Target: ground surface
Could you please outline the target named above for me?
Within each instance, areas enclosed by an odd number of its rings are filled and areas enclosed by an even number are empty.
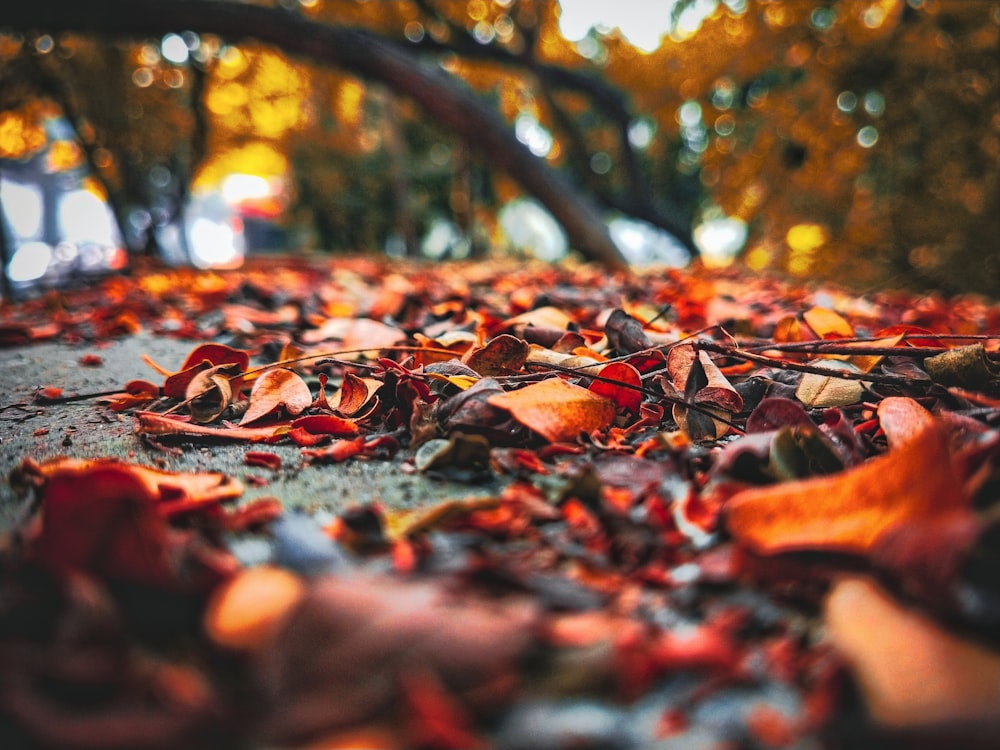
[[[250,476],[266,483],[246,482],[245,500],[276,495],[290,506],[335,512],[353,503],[380,502],[395,508],[423,506],[449,498],[459,498],[497,491],[501,482],[465,484],[400,471],[402,456],[389,460],[347,462],[305,469],[297,446],[279,444],[268,448],[283,458],[283,468],[277,471],[245,466],[244,456],[249,447],[242,443],[181,443],[179,454],[150,449],[136,433],[131,415],[113,413],[93,399],[59,403],[36,402],[35,391],[46,386],[61,388],[66,396],[119,390],[129,380],[154,378],[157,374],[141,359],[145,354],[168,367],[178,367],[197,342],[153,334],[147,330],[105,342],[44,342],[28,346],[0,349],[0,474],[5,477],[27,457],[43,460],[64,456],[83,458],[111,456],[173,471],[219,471],[245,480]],[[7,529],[16,520],[23,498],[7,480],[0,483],[0,525]],[[89,354],[99,354],[103,364],[95,366],[80,365],[80,359]]]
[[[227,275],[140,267],[133,275],[4,307],[0,316],[0,473],[0,587],[0,746],[7,748],[434,748],[496,747],[500,750],[915,747],[994,747],[1000,718],[1000,501],[1000,307],[987,300],[880,294],[860,297],[829,286],[805,286],[729,271],[609,275],[599,268],[501,263],[413,266],[362,259],[265,259]]]

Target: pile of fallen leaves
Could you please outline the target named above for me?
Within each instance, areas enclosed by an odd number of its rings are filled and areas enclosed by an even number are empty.
[[[0,735],[4,747],[99,748],[359,747],[370,748],[581,748],[848,747],[893,742],[992,747],[1000,728],[1000,432],[1000,308],[982,301],[878,295],[863,300],[833,289],[805,289],[730,272],[609,277],[599,269],[488,265],[392,268],[373,260],[254,267],[230,275],[154,271],[82,292],[50,295],[3,314],[0,342],[97,340],[142,329],[199,340],[176,370],[150,360],[153,379],[129,382],[94,406],[129,413],[148,451],[180,451],[206,440],[242,443],[248,465],[280,468],[275,442],[297,445],[309,472],[348,460],[394,460],[402,471],[472,482],[499,475],[507,481],[503,492],[404,513],[366,505],[324,519],[285,511],[278,497],[239,504],[241,484],[222,473],[172,474],[110,459],[25,460],[13,481],[34,491],[22,525],[8,535],[0,562]]]

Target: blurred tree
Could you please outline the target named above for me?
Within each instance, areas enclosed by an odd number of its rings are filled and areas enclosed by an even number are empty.
[[[671,28],[655,51],[641,51],[617,30],[597,31],[574,43],[560,34],[558,0],[282,0],[276,8],[217,0],[108,0],[84,5],[66,1],[10,7],[0,24],[14,31],[0,37],[0,71],[6,80],[23,78],[16,66],[28,58],[52,81],[60,81],[94,146],[87,151],[129,202],[148,200],[149,174],[211,182],[238,166],[264,174],[288,174],[294,182],[300,212],[325,248],[370,249],[391,237],[412,253],[433,217],[444,214],[469,234],[491,237],[496,209],[520,191],[532,192],[560,219],[579,250],[615,265],[621,261],[600,220],[603,211],[616,210],[669,231],[693,248],[692,231],[718,218],[738,219],[750,230],[742,258],[753,269],[777,268],[801,276],[825,275],[864,284],[897,281],[1000,293],[998,191],[1000,152],[1000,2],[986,0],[674,0]],[[31,100],[23,86],[5,87],[0,94],[8,114]],[[187,45],[189,54],[169,58],[165,45],[171,31]],[[141,41],[114,46],[103,38],[127,34]],[[96,32],[96,36],[50,36],[38,32]],[[708,242],[705,261],[716,260]]]

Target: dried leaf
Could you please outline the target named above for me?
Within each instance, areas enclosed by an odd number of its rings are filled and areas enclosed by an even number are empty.
[[[621,309],[617,308],[611,313],[605,325],[605,332],[611,348],[622,354],[630,354],[650,348],[652,344],[643,329],[643,324]]]
[[[312,404],[313,398],[307,384],[296,372],[282,368],[273,368],[265,371],[255,381],[249,397],[250,404],[239,424],[244,425],[257,421],[268,416],[274,416],[283,411],[293,417],[298,415]]]
[[[609,426],[614,417],[615,408],[612,402],[585,389],[558,378],[549,378],[517,390],[491,396],[488,401],[491,406],[508,410],[515,419],[552,442],[572,441],[577,439],[581,433],[590,433]]]
[[[461,361],[481,376],[488,377],[509,375],[521,371],[527,359],[530,349],[529,344],[520,338],[507,334],[502,334],[490,340],[485,346],[472,348],[463,356]]]
[[[853,327],[838,313],[827,308],[813,307],[803,313],[802,317],[806,323],[819,338],[824,339],[850,338],[855,335]]]
[[[185,396],[192,418],[195,422],[204,424],[215,420],[229,407],[233,400],[233,390],[228,373],[238,371],[238,365],[228,364],[208,368],[196,373],[187,385]]]
[[[182,419],[152,412],[136,412],[137,430],[140,434],[156,437],[188,437],[219,438],[227,440],[240,440],[250,442],[276,442],[282,438],[284,426],[248,427],[227,426],[221,427],[193,424]]]
[[[351,417],[358,413],[368,401],[371,395],[382,384],[375,381],[369,381],[361,378],[347,371],[344,375],[339,393],[339,400],[335,410],[344,416]]]
[[[249,353],[219,344],[204,344],[196,347],[187,357],[180,371],[173,373],[165,370],[147,357],[143,359],[161,374],[168,375],[163,388],[164,395],[173,398],[182,399],[186,398],[186,391],[190,382],[198,373],[216,366],[230,364],[235,365],[233,373],[246,371],[249,364]]]
[[[964,346],[924,359],[924,367],[933,380],[941,385],[992,390],[1000,389],[1000,366],[988,358],[982,342]]]
[[[330,435],[340,437],[352,437],[359,434],[359,428],[357,422],[334,415],[325,415],[321,414],[300,417],[292,422],[291,426],[293,430],[302,430],[315,435]]]
[[[594,380],[591,384],[589,390],[597,395],[607,398],[614,402],[617,408],[625,410],[633,414],[637,414],[642,400],[642,382],[640,373],[631,365],[624,362],[616,362],[604,366],[598,373],[603,380]]]
[[[726,508],[727,525],[734,538],[759,553],[770,554],[793,550],[824,550],[863,554],[871,553],[881,535],[900,524],[934,516],[966,505],[968,499],[950,458],[946,434],[942,426],[935,423],[915,435],[897,449],[839,474],[744,490],[730,499]]]
[[[826,408],[852,405],[860,401],[864,392],[864,386],[861,381],[811,373],[805,373],[796,390],[796,398],[809,408]],[[842,370],[856,372],[857,368],[846,362],[834,360],[821,360],[811,363],[815,367],[833,370]]]

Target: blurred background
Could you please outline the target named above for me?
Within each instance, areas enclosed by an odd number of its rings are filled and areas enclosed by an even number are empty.
[[[633,265],[743,264],[753,271],[776,270],[801,278],[829,278],[863,289],[884,285],[1000,294],[1000,3],[996,0],[282,0],[251,4],[272,10],[274,28],[335,27],[363,32],[373,55],[392,55],[455,82],[466,95],[485,103],[515,143],[595,208],[620,256]],[[406,87],[372,80],[365,63],[311,57],[309,47],[246,41],[253,31],[178,27],[152,35],[129,34],[95,17],[79,32],[60,22],[58,1],[45,11],[52,29],[12,10],[0,19],[0,190],[4,292],[9,296],[124,268],[138,254],[202,268],[237,268],[250,253],[376,253],[437,259],[522,254],[555,261],[578,249],[552,211],[552,197],[539,199],[511,169],[510,147],[471,135],[427,111]],[[125,15],[163,2],[135,0]],[[206,7],[247,4],[205,0]]]

